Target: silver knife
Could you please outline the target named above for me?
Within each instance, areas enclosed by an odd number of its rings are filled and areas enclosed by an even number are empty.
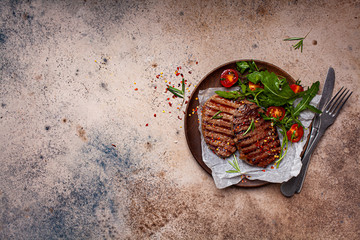
[[[280,189],[284,196],[289,197],[293,196],[295,192],[300,194],[305,177],[309,163],[307,160],[307,164],[303,164],[302,168],[303,176],[299,176],[300,174],[296,177],[291,178],[288,182],[282,183]],[[334,86],[335,79],[335,75],[334,69],[330,66],[323,88],[322,95],[317,109],[322,110],[324,106],[331,98]],[[319,123],[319,114],[315,114],[312,127],[311,134],[309,140],[308,146],[303,156],[305,156],[312,144],[314,139],[318,132]]]

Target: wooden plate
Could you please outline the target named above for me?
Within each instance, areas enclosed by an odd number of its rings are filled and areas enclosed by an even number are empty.
[[[220,80],[220,76],[223,71],[230,68],[232,69],[236,69],[236,62],[243,61],[253,61],[249,59],[243,59],[229,62],[222,65],[216,68],[209,73],[205,76],[194,90],[188,102],[186,110],[185,119],[185,133],[187,142],[190,150],[195,159],[204,170],[211,175],[211,169],[206,166],[202,159],[201,142],[201,137],[199,129],[198,117],[195,113],[193,116],[192,112],[199,104],[198,100],[196,100],[198,96],[199,90],[203,90],[208,88],[221,87]],[[285,71],[274,65],[263,61],[254,60],[257,66],[266,69],[270,72],[273,72],[278,75],[286,78],[290,84],[295,83],[295,80],[287,73]],[[262,186],[268,184],[268,182],[259,180],[247,180],[234,185],[241,187],[257,187]],[[199,111],[198,114],[202,114]]]

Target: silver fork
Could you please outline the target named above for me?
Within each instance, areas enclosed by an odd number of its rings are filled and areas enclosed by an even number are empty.
[[[319,126],[318,131],[315,135],[316,136],[308,150],[303,157],[302,164],[303,164],[300,172],[298,176],[291,179],[287,182],[281,185],[281,192],[287,197],[293,196],[295,192],[300,193],[306,174],[311,155],[327,128],[333,124],[340,111],[353,92],[343,87],[337,92],[337,93],[329,102],[324,108],[323,112],[320,116],[320,122]]]

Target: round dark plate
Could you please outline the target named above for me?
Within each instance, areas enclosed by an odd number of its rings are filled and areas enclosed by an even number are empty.
[[[185,119],[185,133],[187,142],[190,150],[195,159],[204,170],[211,175],[211,169],[207,167],[202,158],[201,141],[201,134],[199,128],[198,118],[196,114],[192,115],[192,111],[199,105],[199,101],[195,99],[197,99],[199,91],[204,89],[218,87],[222,87],[220,83],[220,76],[223,71],[230,68],[236,69],[236,62],[243,61],[253,61],[249,59],[243,59],[229,62],[222,65],[216,68],[209,73],[205,76],[194,90],[188,102],[186,110]],[[295,80],[287,73],[285,71],[274,65],[266,62],[257,60],[253,60],[257,66],[268,70],[269,72],[273,72],[279,76],[285,77],[290,84],[295,83]],[[241,187],[257,187],[262,186],[268,184],[268,182],[259,180],[248,180],[246,179],[235,185]],[[198,114],[202,114],[199,111]]]

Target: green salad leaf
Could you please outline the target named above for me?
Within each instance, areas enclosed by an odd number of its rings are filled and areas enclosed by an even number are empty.
[[[319,90],[319,85],[320,85],[319,81],[317,81],[307,90],[303,96],[301,101],[299,102],[295,108],[293,113],[294,117],[299,116],[300,114],[303,110],[308,109],[316,113],[321,113],[321,111],[314,107],[309,104],[311,101],[315,96]]]
[[[244,97],[244,96],[241,92],[237,91],[228,91],[230,92],[224,91],[215,91],[215,93],[221,97],[228,99],[232,99],[235,100],[239,98]]]

